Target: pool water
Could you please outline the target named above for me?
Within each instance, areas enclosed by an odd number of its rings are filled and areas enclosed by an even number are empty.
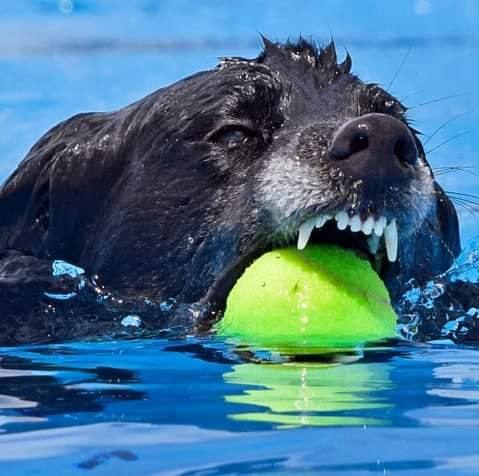
[[[322,361],[289,363],[253,362],[222,342],[189,340],[176,342],[156,340],[121,342],[81,343],[2,350],[0,375],[1,395],[0,473],[20,475],[45,474],[120,474],[338,474],[358,475],[372,472],[410,474],[477,474],[479,447],[477,432],[479,421],[479,353],[475,349],[444,344],[415,345],[407,344],[381,348]]]
[[[310,474],[362,475],[371,473],[425,475],[479,473],[479,350],[473,346],[458,345],[444,339],[426,343],[398,342],[337,355],[325,355],[306,361],[285,359],[273,353],[254,352],[220,340],[189,338],[177,341],[156,339],[69,343],[0,349],[0,474],[16,475],[125,474],[131,475]],[[387,10],[381,0],[343,0],[290,2],[277,0],[230,2],[179,0],[113,2],[109,0],[17,0],[0,4],[0,179],[5,179],[36,139],[52,125],[77,112],[115,109],[194,72],[214,66],[221,55],[256,56],[261,48],[258,32],[279,40],[303,34],[326,42],[333,33],[340,52],[347,47],[353,59],[353,69],[362,79],[386,86],[409,106],[414,125],[423,132],[429,159],[445,189],[456,194],[464,244],[469,245],[454,274],[478,281],[479,225],[474,196],[478,190],[479,116],[478,105],[479,2],[472,0],[409,0],[388,3]]]

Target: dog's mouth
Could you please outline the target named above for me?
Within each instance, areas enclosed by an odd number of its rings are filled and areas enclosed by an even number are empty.
[[[352,215],[341,209],[339,212],[314,215],[302,222],[293,238],[283,243],[281,247],[294,247],[301,250],[310,245],[327,243],[335,245],[353,251],[362,258],[368,260],[373,268],[384,281],[389,268],[397,261],[399,239],[397,222],[395,218],[389,219],[384,215],[375,216],[371,215],[362,218],[357,214]],[[205,300],[214,315],[218,316],[225,307],[227,297],[236,282],[251,263],[265,253],[277,247],[272,244],[261,244],[252,246],[224,271],[209,290]]]
[[[379,275],[381,276],[387,265],[396,261],[398,254],[398,233],[397,222],[394,218],[389,221],[383,214],[377,218],[370,214],[363,221],[358,214],[350,215],[345,211],[340,211],[335,214],[322,214],[307,220],[299,227],[296,246],[300,250],[304,249],[308,244],[323,243],[328,243],[352,250],[362,257],[368,260]]]

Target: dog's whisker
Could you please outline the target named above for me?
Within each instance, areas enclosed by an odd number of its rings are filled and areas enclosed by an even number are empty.
[[[429,134],[428,137],[426,141],[424,141],[423,146],[426,146],[429,141],[439,132],[445,127],[456,120],[464,116],[470,112],[464,112],[462,113],[457,115],[453,117],[446,121],[435,130],[433,132],[430,136]]]
[[[461,197],[471,198],[479,201],[479,195],[475,195],[475,194],[452,191],[448,191],[450,192],[445,192],[451,195],[453,195]]]
[[[470,134],[470,131],[465,131],[460,133],[459,133],[451,137],[437,145],[427,151],[426,150],[426,155],[428,155],[437,150],[448,143],[460,137]]]
[[[408,107],[409,110],[415,109],[421,107],[441,102],[452,99],[469,95],[468,93],[461,93],[457,94],[445,96],[431,100]]]
[[[433,171],[436,176],[446,175],[446,174],[462,172],[468,173],[474,176],[479,177],[479,172],[475,172],[474,170],[479,170],[479,168],[474,166],[443,166],[441,167],[433,168]]]
[[[414,47],[410,47],[407,51],[402,60],[394,75],[389,83],[385,89],[390,90],[392,86],[402,70],[413,48]]]

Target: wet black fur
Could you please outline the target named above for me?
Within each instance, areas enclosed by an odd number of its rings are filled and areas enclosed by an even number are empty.
[[[214,310],[221,309],[226,294],[240,267],[261,250],[288,241],[301,221],[310,213],[338,206],[374,206],[378,194],[387,206],[386,213],[400,215],[403,227],[415,226],[399,265],[388,270],[387,284],[395,297],[408,279],[415,278],[421,282],[447,269],[460,248],[456,212],[439,185],[435,184],[435,208],[418,228],[409,213],[417,204],[407,202],[410,196],[388,195],[385,191],[355,190],[321,159],[335,131],[345,120],[370,112],[387,113],[407,123],[405,106],[377,85],[363,83],[351,73],[351,57],[338,64],[334,44],[320,50],[305,40],[280,46],[265,41],[265,49],[257,59],[225,58],[217,68],[191,76],[115,112],[78,114],[48,131],[35,145],[0,190],[0,342],[9,344],[99,335],[120,330],[119,320],[127,311],[103,308],[98,301],[76,297],[64,303],[49,299],[43,292],[59,290],[66,292],[74,285],[68,277],[58,279],[51,276],[52,260],[63,260],[85,268],[87,276],[98,275],[101,283],[129,302],[159,303],[170,297],[185,305],[209,302]],[[322,195],[330,200],[302,205],[279,220],[265,196],[271,181],[272,194],[283,194],[302,204],[302,191],[288,185],[291,174],[284,170],[285,188],[280,189],[265,174],[269,166],[282,169],[277,157],[291,156],[291,138],[296,134],[302,135],[295,146],[299,170],[319,184]],[[169,318],[154,317],[150,328],[169,327]],[[195,320],[194,312],[187,319]]]

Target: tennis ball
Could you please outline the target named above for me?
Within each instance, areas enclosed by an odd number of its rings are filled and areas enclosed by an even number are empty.
[[[365,342],[381,340],[395,336],[396,316],[391,306],[387,289],[368,261],[361,258],[352,251],[331,245],[309,245],[302,251],[290,248],[268,252],[251,264],[236,283],[228,297],[224,316],[216,325],[217,333],[221,336],[232,337],[244,343],[279,350],[301,353],[312,348],[335,348],[354,347]]]

